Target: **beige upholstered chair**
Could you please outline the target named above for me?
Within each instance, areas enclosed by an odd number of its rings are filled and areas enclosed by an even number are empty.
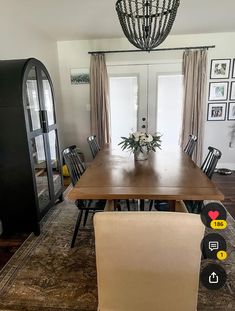
[[[201,255],[200,245],[204,232],[204,228],[199,215],[184,213],[162,212],[104,212],[95,214],[94,220],[97,268],[99,311],[196,311],[197,301]]]

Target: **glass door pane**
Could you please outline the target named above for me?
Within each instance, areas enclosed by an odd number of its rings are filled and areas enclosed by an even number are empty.
[[[138,82],[137,77],[110,77],[110,97],[111,119],[111,131],[112,143],[117,146],[120,141],[120,137],[127,136],[132,132],[137,130],[137,120],[138,98]]]
[[[53,99],[52,92],[49,80],[48,80],[46,75],[42,70],[42,77],[43,89],[44,105],[45,105],[42,110],[46,110],[47,112],[48,124],[49,126],[54,124],[55,123],[54,110]]]
[[[61,189],[62,185],[60,169],[59,160],[59,153],[58,155],[59,150],[57,141],[56,132],[54,129],[53,131],[49,132],[48,135],[49,141],[49,145],[51,157],[51,163],[53,179],[54,190],[55,196]]]
[[[157,131],[162,134],[162,148],[166,147],[172,149],[178,147],[182,125],[182,116],[183,92],[182,61],[175,60],[174,62],[172,61],[152,65],[148,65],[148,113],[149,131],[153,133]]]
[[[40,109],[39,102],[38,89],[36,71],[35,67],[32,67],[30,71],[29,72],[26,82],[27,105],[26,107],[28,114],[29,123],[30,131],[33,131],[41,128],[40,115]]]
[[[31,140],[33,153],[34,169],[36,182],[38,199],[39,203],[39,208],[41,212],[49,203],[50,201],[49,185],[48,176],[48,171],[46,161],[44,144],[44,140],[43,135],[39,135]]]
[[[121,141],[121,136],[129,136],[129,133],[136,130],[146,132],[148,124],[147,115],[147,65],[115,65],[113,66],[108,66],[108,70],[110,86],[111,121],[111,135],[112,143],[116,145]]]
[[[158,75],[158,92],[157,101],[158,105],[157,110],[157,124],[156,131],[159,132],[164,133],[164,136],[162,137],[163,145],[174,148],[178,146],[181,133],[182,123],[182,116],[183,94],[183,75]]]

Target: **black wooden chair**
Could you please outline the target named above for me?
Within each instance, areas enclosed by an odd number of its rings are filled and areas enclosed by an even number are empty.
[[[87,140],[92,154],[92,156],[94,159],[95,157],[100,150],[100,147],[97,141],[96,136],[97,135],[92,135],[88,137],[87,136]]]
[[[193,152],[195,148],[197,141],[197,136],[190,134],[189,137],[189,139],[184,149],[184,152],[191,157],[192,157]]]
[[[220,159],[222,155],[221,151],[213,147],[209,146],[208,149],[209,150],[207,155],[204,161],[201,166],[201,170],[207,175],[207,177],[211,179],[215,170],[218,160]]]
[[[221,151],[213,147],[209,146],[208,149],[209,150],[207,155],[201,166],[201,169],[209,179],[211,179],[215,170],[217,164],[222,155]],[[203,201],[184,201],[185,204],[189,212],[194,213],[200,213],[202,208],[203,208]]]
[[[149,205],[149,211],[151,211],[153,207],[157,210],[160,211],[169,211],[169,203],[168,201],[154,200],[150,200]]]
[[[105,207],[106,200],[76,200],[75,204],[78,208],[79,211],[77,219],[75,226],[71,244],[71,247],[74,247],[75,242],[76,238],[82,219],[82,218],[84,214],[84,220],[83,224],[85,227],[89,213],[94,213],[98,211],[103,211]],[[75,185],[81,176],[85,171],[86,167],[84,163],[81,160],[79,156],[79,152],[77,148],[74,148],[74,146],[70,146],[70,147],[65,148],[62,152],[65,163],[67,166],[71,179],[73,186],[75,186]]]

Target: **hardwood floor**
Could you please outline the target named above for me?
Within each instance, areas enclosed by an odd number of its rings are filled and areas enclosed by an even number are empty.
[[[232,175],[221,175],[217,173],[214,174],[212,179],[217,186],[225,196],[225,199],[223,203],[226,207],[229,212],[235,220],[235,172],[233,172]],[[3,267],[28,236],[27,234],[20,234],[9,237],[0,237],[0,269]],[[65,188],[71,183],[68,177],[64,181]]]
[[[2,268],[17,250],[22,244],[28,236],[28,234],[24,234],[20,233],[22,234],[16,234],[13,236],[8,236],[0,237],[0,271]]]
[[[217,186],[224,195],[225,196],[225,200],[223,202],[226,208],[235,220],[235,171],[233,171],[231,175],[221,175],[217,173],[214,173],[212,180]]]

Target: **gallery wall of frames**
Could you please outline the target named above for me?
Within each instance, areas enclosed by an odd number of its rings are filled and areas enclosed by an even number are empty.
[[[235,58],[233,59],[212,59],[210,69],[210,76],[208,97],[207,121],[214,121],[235,120]]]

